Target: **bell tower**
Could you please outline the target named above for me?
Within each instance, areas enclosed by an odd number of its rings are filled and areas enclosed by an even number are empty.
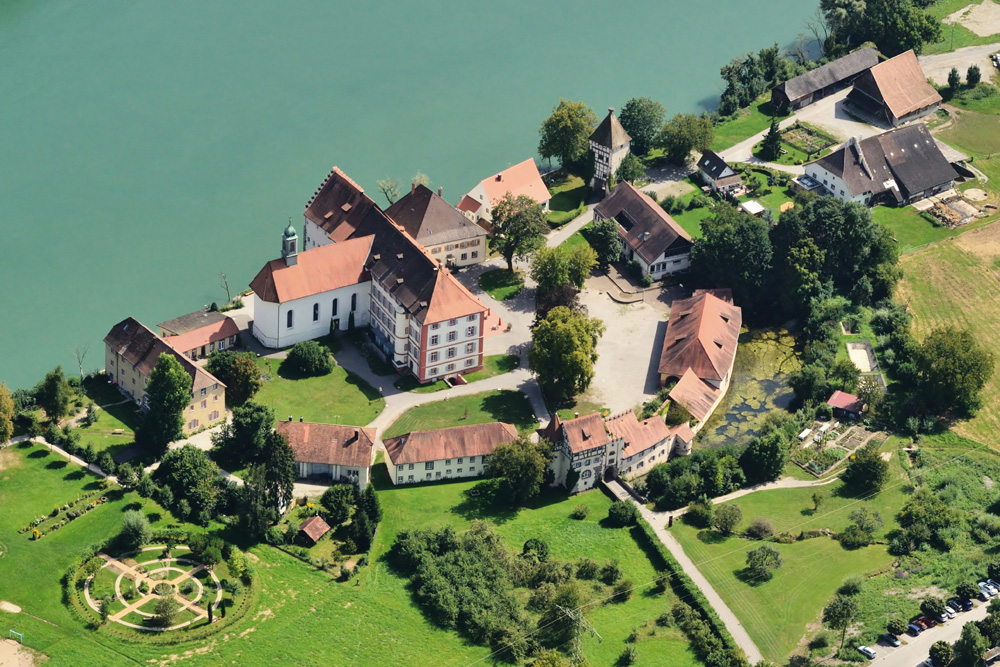
[[[297,264],[298,240],[296,232],[291,223],[291,218],[282,235],[282,256],[285,260],[287,266],[293,266]]]

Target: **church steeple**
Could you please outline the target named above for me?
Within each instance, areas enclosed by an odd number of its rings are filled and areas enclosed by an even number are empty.
[[[282,235],[282,256],[286,262],[286,266],[292,266],[297,264],[298,240],[296,232],[291,222],[291,218],[289,218],[289,222]]]

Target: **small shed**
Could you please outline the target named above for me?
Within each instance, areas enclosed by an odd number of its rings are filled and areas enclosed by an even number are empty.
[[[833,410],[835,416],[853,419],[859,418],[863,412],[864,404],[857,396],[838,390],[831,395],[827,403]]]
[[[805,439],[812,433],[812,429],[808,428],[806,428],[797,436],[800,441]]]
[[[740,204],[740,210],[751,215],[758,217],[762,216],[766,208],[756,200],[749,200]]]
[[[314,545],[326,534],[331,530],[331,527],[327,524],[323,518],[317,515],[310,518],[303,522],[300,527],[300,533],[307,542]]]

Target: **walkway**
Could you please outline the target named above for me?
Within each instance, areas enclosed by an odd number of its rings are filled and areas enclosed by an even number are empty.
[[[739,620],[684,552],[681,546],[656,518],[654,513],[643,505],[632,500],[623,487],[614,480],[606,484],[619,499],[630,500],[637,506],[642,516],[652,527],[655,534],[677,560],[681,567],[703,594],[724,624],[736,643],[744,652],[751,665],[763,660],[761,653]]]
[[[838,481],[839,475],[833,475],[829,479],[817,480],[801,480],[790,477],[782,477],[777,480],[747,487],[725,495],[711,499],[714,505],[727,502],[750,494],[755,492],[779,489],[789,489],[811,487],[822,487]],[[665,525],[671,517],[676,518],[684,515],[689,508],[685,507],[669,512],[651,512],[654,517],[661,525]]]
[[[556,247],[593,220],[593,210],[596,205],[588,205],[582,214],[554,231],[550,232],[547,236],[546,245],[549,247]]]

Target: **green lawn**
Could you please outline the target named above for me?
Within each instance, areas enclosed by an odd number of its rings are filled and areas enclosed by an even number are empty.
[[[712,212],[711,207],[700,207],[692,209],[686,208],[691,200],[697,193],[693,192],[682,196],[680,199],[684,206],[684,210],[679,213],[670,213],[671,217],[694,239],[701,238],[702,234],[701,225],[702,221],[711,216]]]
[[[478,281],[479,287],[496,300],[506,300],[514,297],[523,289],[524,283],[523,276],[518,270],[510,271],[503,269],[494,269],[483,273],[479,276]]]
[[[799,640],[819,622],[822,609],[846,577],[883,568],[893,561],[882,544],[851,551],[846,550],[831,538],[821,537],[786,544],[771,543],[782,553],[783,564],[771,581],[758,585],[743,582],[739,575],[745,567],[746,552],[756,545],[751,541],[736,537],[723,538],[717,533],[675,522],[673,532],[689,556],[738,617],[766,658],[784,663],[799,644]],[[863,502],[842,494],[842,484],[836,482],[820,488],[828,495],[818,513],[813,513],[811,497],[815,489],[806,488],[763,491],[732,501],[742,508],[745,526],[753,517],[764,516],[772,521],[777,532],[829,528],[838,532],[849,524],[848,514]],[[894,454],[892,465],[892,482],[870,502],[871,507],[880,512],[886,524],[879,534],[880,538],[897,526],[893,518],[905,501],[905,476]]]
[[[562,405],[555,410],[561,419],[565,420],[574,418],[574,413],[577,413],[581,416],[594,413],[602,413],[609,408],[585,396],[577,396],[571,403]],[[550,407],[550,413],[553,408]]]
[[[519,367],[520,360],[517,355],[502,354],[485,356],[484,361],[483,369],[462,376],[469,382],[474,382],[510,372]]]
[[[102,451],[107,450],[115,457],[134,443],[134,432],[119,416],[124,416],[123,412],[131,417],[135,406],[131,403],[106,409],[101,409],[97,411],[98,418],[96,422],[89,426],[81,425],[76,429],[80,436],[80,446],[85,447],[90,443],[98,454]],[[119,430],[124,432],[118,436],[114,433]],[[114,416],[117,411],[118,416]]]
[[[942,24],[942,39],[937,43],[924,45],[923,54],[933,54],[944,53],[964,47],[985,44],[989,44],[1000,41],[1000,33],[983,37],[960,25]],[[984,1],[989,2],[994,0],[939,0],[931,5],[925,10],[933,17],[941,19],[950,15],[970,5],[979,4]],[[984,77],[988,77],[990,73],[984,72]],[[962,71],[963,79],[966,72]]]
[[[561,243],[559,247],[563,248],[567,250],[571,250],[578,246],[589,245],[589,241],[584,234],[592,227],[592,223],[586,223],[583,227]]]
[[[560,172],[548,186],[552,196],[549,202],[550,211],[546,218],[550,227],[557,228],[569,222],[580,215],[586,207],[584,200],[586,192],[586,187],[583,179],[577,176]]]
[[[527,396],[518,391],[502,390],[458,397],[417,406],[405,412],[386,431],[382,437],[389,438],[411,432],[444,428],[454,426],[478,424],[499,421],[514,424],[521,432],[529,432],[539,427]]]
[[[385,402],[378,391],[363,380],[338,366],[329,374],[324,376],[298,379],[283,374],[279,367],[280,361],[258,358],[257,363],[268,378],[254,400],[274,408],[277,419],[285,419],[290,415],[314,422],[359,425],[367,425],[384,409]]]
[[[770,127],[772,110],[769,99],[769,93],[753,103],[746,109],[739,112],[735,118],[721,123],[715,126],[714,139],[709,148],[715,151],[720,151],[730,147]],[[779,121],[787,116],[778,116]]]

